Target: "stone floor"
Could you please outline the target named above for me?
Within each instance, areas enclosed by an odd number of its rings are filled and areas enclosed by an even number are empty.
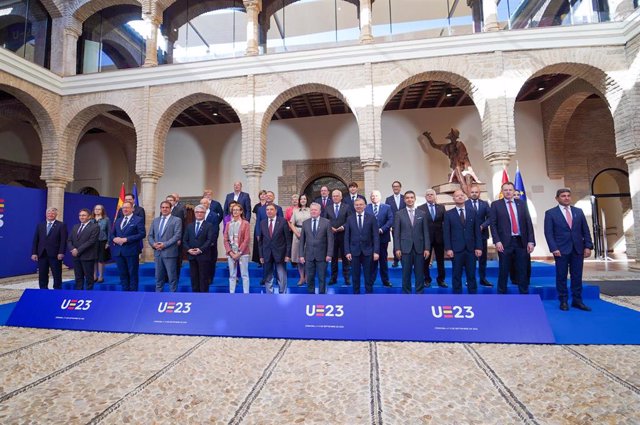
[[[291,424],[297,423],[334,424],[640,424],[640,346],[568,346],[386,342],[345,342],[141,335],[0,327],[0,424],[78,424],[91,423],[126,424],[202,423]],[[0,303],[15,302],[24,287],[33,286],[33,276],[0,283]],[[608,300],[640,311],[640,297],[602,297]]]

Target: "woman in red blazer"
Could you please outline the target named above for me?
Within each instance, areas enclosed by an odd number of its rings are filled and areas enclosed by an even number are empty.
[[[229,287],[230,293],[235,293],[237,278],[237,265],[240,264],[240,272],[243,283],[243,293],[249,293],[250,284],[248,268],[250,251],[249,247],[250,243],[250,223],[243,218],[243,209],[240,204],[236,204],[231,207],[231,219],[224,230],[224,245],[228,260],[229,272]]]

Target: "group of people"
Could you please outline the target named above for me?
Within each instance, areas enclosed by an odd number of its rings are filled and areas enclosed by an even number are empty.
[[[493,286],[486,278],[487,244],[490,229],[499,259],[497,293],[505,295],[510,274],[522,294],[528,294],[530,255],[535,246],[534,230],[526,203],[518,198],[512,182],[502,184],[502,199],[490,204],[480,198],[480,186],[473,184],[467,197],[461,189],[453,193],[454,207],[448,210],[436,202],[437,194],[432,188],[425,192],[426,203],[416,207],[416,193],[410,190],[403,193],[401,182],[393,181],[392,193],[383,203],[380,191],[373,189],[368,200],[359,193],[355,181],[349,184],[347,197],[340,191],[322,187],[318,198],[310,202],[305,194],[292,196],[292,203],[285,211],[274,203],[275,195],[272,191],[260,191],[260,201],[251,209],[250,197],[239,182],[234,183],[234,191],[227,195],[223,206],[212,198],[212,190],[205,190],[199,204],[194,209],[195,220],[186,225],[186,209],[177,194],[172,194],[160,203],[160,213],[149,226],[148,244],[154,250],[156,290],[161,291],[167,282],[171,291],[176,291],[183,250],[189,260],[192,291],[207,293],[214,277],[218,255],[218,239],[222,225],[224,247],[229,269],[229,291],[234,294],[239,277],[243,292],[248,294],[250,285],[248,268],[251,250],[250,220],[253,212],[255,219],[252,259],[263,267],[263,283],[267,293],[287,291],[286,263],[291,261],[299,270],[298,286],[306,286],[308,293],[316,293],[316,280],[320,294],[325,294],[327,286],[338,283],[340,260],[344,285],[353,285],[354,294],[360,293],[363,281],[365,293],[371,293],[378,274],[384,286],[390,286],[387,254],[389,243],[393,244],[394,268],[400,261],[402,269],[402,293],[410,294],[415,280],[415,293],[421,293],[432,284],[430,266],[434,259],[437,266],[436,285],[446,288],[444,258],[452,260],[452,293],[463,293],[463,271],[468,293],[477,294],[478,285]],[[92,289],[94,282],[103,280],[104,263],[108,253],[116,262],[124,291],[137,291],[139,256],[146,233],[144,209],[135,205],[134,194],[127,194],[112,227],[102,205],[96,205],[93,216],[86,208],[79,211],[79,221],[68,234],[65,224],[57,220],[56,208],[47,209],[47,221],[39,225],[34,236],[32,258],[39,264],[41,288],[47,288],[49,268],[54,275],[54,288],[61,288],[61,261],[67,249],[73,257],[77,289]],[[545,236],[556,262],[556,282],[562,310],[568,310],[567,272],[571,272],[572,307],[590,311],[581,298],[583,257],[589,257],[592,243],[585,217],[579,208],[571,206],[571,190],[559,189],[556,198],[558,205],[545,213]],[[476,281],[476,262],[479,270],[479,282]]]

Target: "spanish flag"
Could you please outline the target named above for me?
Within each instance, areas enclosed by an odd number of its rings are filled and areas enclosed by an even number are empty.
[[[508,182],[510,181],[509,178],[506,166],[503,169],[501,185],[501,188],[503,184]],[[498,196],[498,199],[503,199],[502,189],[500,192]]]
[[[114,218],[113,222],[115,223],[115,219],[117,216],[125,199],[125,195],[126,191],[125,190],[125,185],[123,181],[121,188]]]

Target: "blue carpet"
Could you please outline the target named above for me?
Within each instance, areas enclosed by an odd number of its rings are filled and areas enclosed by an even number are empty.
[[[559,310],[559,301],[542,301],[557,344],[627,344],[640,345],[640,312],[601,300],[593,300],[584,301],[594,311],[586,312],[573,308],[566,312]]]
[[[12,302],[14,303],[2,304],[0,306],[0,326],[4,326],[6,323],[17,302]]]

